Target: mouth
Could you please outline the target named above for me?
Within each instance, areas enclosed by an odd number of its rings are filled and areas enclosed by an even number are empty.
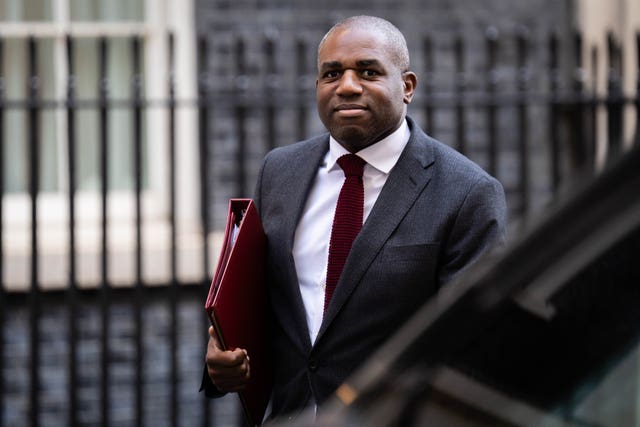
[[[358,104],[340,104],[334,108],[335,112],[339,115],[344,117],[348,117],[357,116],[364,113],[366,111],[366,107]]]

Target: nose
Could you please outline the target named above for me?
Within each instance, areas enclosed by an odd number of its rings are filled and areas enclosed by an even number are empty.
[[[346,70],[342,75],[338,83],[338,86],[336,90],[336,94],[342,96],[347,96],[362,93],[362,88],[357,73],[353,70]]]

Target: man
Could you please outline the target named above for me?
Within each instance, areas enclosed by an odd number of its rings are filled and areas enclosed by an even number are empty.
[[[490,247],[504,239],[506,208],[502,186],[479,167],[455,151],[425,135],[405,113],[416,89],[417,77],[409,68],[409,55],[404,37],[391,23],[379,18],[358,15],[337,24],[325,35],[318,48],[317,104],[319,116],[330,133],[277,149],[266,155],[256,188],[255,199],[268,239],[267,276],[273,314],[272,350],[275,366],[271,416],[294,415],[309,406],[319,405],[428,299]],[[330,235],[341,188],[346,180],[339,157],[353,152],[366,162],[361,181],[364,187],[361,228],[350,249],[332,296],[324,295],[331,263]],[[202,383],[208,395],[241,390],[251,374],[249,357],[243,349],[221,352],[212,329],[206,357],[207,373]]]

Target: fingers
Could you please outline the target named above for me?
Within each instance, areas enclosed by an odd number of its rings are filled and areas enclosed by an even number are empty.
[[[208,370],[213,382],[220,391],[225,392],[238,392],[244,390],[250,378],[250,365],[248,359],[245,357],[240,365],[237,365],[232,368],[216,368]]]
[[[236,349],[232,351],[222,351],[212,326],[209,330],[210,339],[207,347],[206,364],[208,373],[214,385],[222,392],[236,392],[244,389],[250,377],[250,369],[248,353],[243,349]]]

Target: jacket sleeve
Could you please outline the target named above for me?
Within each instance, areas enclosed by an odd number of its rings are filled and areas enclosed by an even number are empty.
[[[226,394],[219,391],[212,382],[207,372],[206,365],[205,366],[202,379],[201,384],[199,391],[201,392],[204,391],[205,396],[211,398],[216,398],[224,396]]]
[[[459,209],[445,245],[444,257],[439,276],[441,285],[448,283],[464,270],[475,262],[485,253],[498,246],[503,246],[506,242],[507,211],[504,191],[502,185],[495,179],[486,175],[479,178],[466,195]]]

